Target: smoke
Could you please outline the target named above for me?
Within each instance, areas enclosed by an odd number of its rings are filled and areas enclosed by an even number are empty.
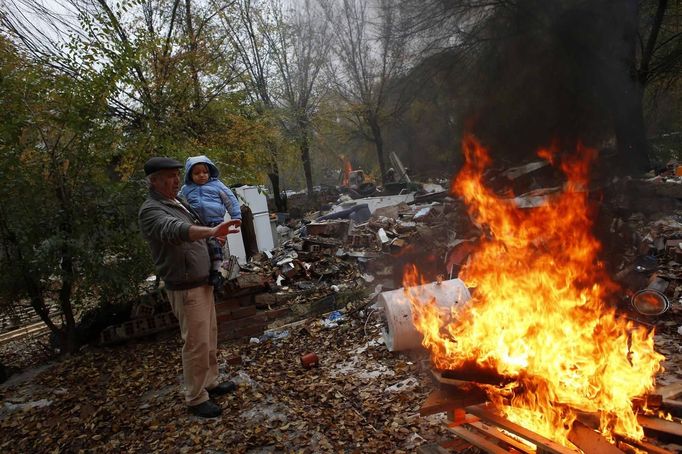
[[[628,65],[632,55],[629,39],[632,25],[629,21],[633,16],[625,11],[628,1],[567,1],[521,0],[513,3],[505,2],[506,6],[496,6],[477,35],[465,44],[472,54],[472,65],[460,91],[466,100],[460,119],[489,147],[493,157],[515,162],[529,157],[540,147],[555,144],[566,150],[573,149],[576,142],[598,147],[614,137],[614,114],[619,108],[620,97],[632,85]]]

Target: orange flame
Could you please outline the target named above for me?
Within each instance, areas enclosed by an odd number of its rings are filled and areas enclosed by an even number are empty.
[[[406,295],[411,301],[415,326],[423,334],[423,345],[430,350],[434,366],[450,371],[472,361],[513,381],[504,387],[484,386],[490,399],[507,418],[569,447],[567,436],[579,411],[599,414],[601,432],[608,436],[618,433],[637,439],[644,437],[631,401],[653,389],[655,376],[664,357],[654,351],[653,333],[617,315],[604,301],[617,289],[597,257],[600,244],[591,234],[590,208],[587,197],[588,169],[596,151],[579,145],[574,157],[561,160],[560,167],[567,177],[563,190],[542,206],[528,210],[519,209],[511,199],[501,199],[483,185],[482,174],[491,161],[486,150],[470,135],[462,141],[467,163],[453,183],[453,189],[467,204],[473,221],[488,231],[469,264],[463,268],[460,278],[475,289],[469,305],[445,322],[434,301],[416,292],[415,286],[423,283],[417,268],[407,270],[404,277]],[[559,158],[551,150],[541,150],[538,155],[555,165]]]
[[[350,161],[345,155],[341,155],[340,158],[342,162],[343,169],[342,170],[342,178],[341,187],[348,187],[350,183],[350,174],[353,169]]]

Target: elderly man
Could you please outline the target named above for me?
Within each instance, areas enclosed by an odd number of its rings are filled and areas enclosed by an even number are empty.
[[[177,198],[180,182],[180,169],[183,165],[174,159],[163,157],[153,157],[143,165],[150,191],[139,212],[139,221],[142,234],[149,244],[157,272],[163,280],[174,314],[178,318],[183,341],[182,358],[183,372],[186,389],[185,400],[191,414],[208,418],[220,416],[222,408],[213,402],[211,398],[233,391],[236,387],[231,381],[219,383],[216,352],[217,348],[217,328],[213,294],[213,286],[209,285],[210,257],[206,239],[210,237],[224,238],[228,234],[238,232],[232,227],[240,225],[238,220],[226,221],[214,227],[202,226],[198,218],[186,202]]]

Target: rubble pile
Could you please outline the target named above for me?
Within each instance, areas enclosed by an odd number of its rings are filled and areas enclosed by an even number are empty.
[[[219,340],[256,337],[270,326],[287,323],[291,321],[331,311],[345,306],[350,298],[363,293],[364,285],[357,262],[344,260],[334,254],[340,244],[339,239],[309,236],[305,238],[296,237],[285,243],[283,247],[258,254],[247,265],[243,265],[239,276],[228,283],[225,296],[215,303],[219,328]]]
[[[92,449],[115,452],[123,450],[175,450],[191,452],[197,448],[261,452],[291,450],[310,445],[304,452],[374,450],[414,451],[419,445],[440,440],[447,430],[442,422],[418,417],[419,408],[431,386],[430,377],[421,366],[426,352],[411,352],[411,356],[389,352],[381,334],[382,324],[370,296],[401,287],[405,264],[416,264],[425,279],[454,278],[472,255],[486,229],[472,223],[462,202],[441,188],[429,193],[339,200],[337,205],[278,225],[279,243],[275,249],[258,253],[245,265],[230,259],[225,273],[230,278],[216,304],[219,334],[221,371],[240,385],[237,393],[222,399],[226,411],[220,420],[199,423],[186,415],[181,399],[180,340],[176,329],[150,343],[141,339],[119,347],[86,348],[83,354],[68,359],[36,377],[28,387],[10,383],[3,388],[5,417],[0,417],[0,431],[14,436],[16,449]],[[596,226],[604,248],[604,259],[624,291],[621,300],[614,303],[623,314],[637,322],[656,327],[656,347],[667,358],[657,383],[664,385],[682,381],[682,234],[682,180],[674,170],[643,180],[622,180],[600,185],[594,192],[599,214]],[[550,167],[529,164],[490,175],[498,194],[529,210],[541,205],[555,180]],[[144,303],[133,306],[131,321],[105,329],[103,343],[129,339],[172,327],[162,304],[151,307]],[[632,304],[634,295],[645,289],[661,293],[669,303],[665,311],[644,313]],[[137,401],[125,397],[131,395],[142,395]],[[232,339],[249,340],[245,342],[223,342]]]
[[[467,239],[478,236],[478,230],[470,222],[461,203],[442,192],[439,194],[426,194],[427,201],[397,204],[377,208],[366,221],[357,223],[352,217],[354,210],[347,210],[351,219],[330,219],[317,213],[305,222],[291,222],[279,232],[288,238],[279,248],[259,253],[247,264],[241,266],[240,276],[231,282],[224,298],[217,303],[219,339],[229,339],[257,337],[270,327],[341,308],[351,300],[373,291],[400,288],[404,264],[417,263],[434,276],[458,272],[454,266],[447,268],[445,260],[449,251]]]

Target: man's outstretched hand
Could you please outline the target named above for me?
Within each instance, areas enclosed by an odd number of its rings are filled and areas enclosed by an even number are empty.
[[[241,221],[236,219],[232,220],[226,221],[214,227],[192,225],[190,226],[188,235],[190,241],[195,241],[211,237],[215,237],[221,244],[225,243],[227,234],[238,233]]]
[[[235,219],[233,220],[225,221],[214,228],[214,232],[212,236],[216,237],[220,240],[222,236],[224,242],[226,235],[239,232],[239,228],[241,224],[241,220]]]

